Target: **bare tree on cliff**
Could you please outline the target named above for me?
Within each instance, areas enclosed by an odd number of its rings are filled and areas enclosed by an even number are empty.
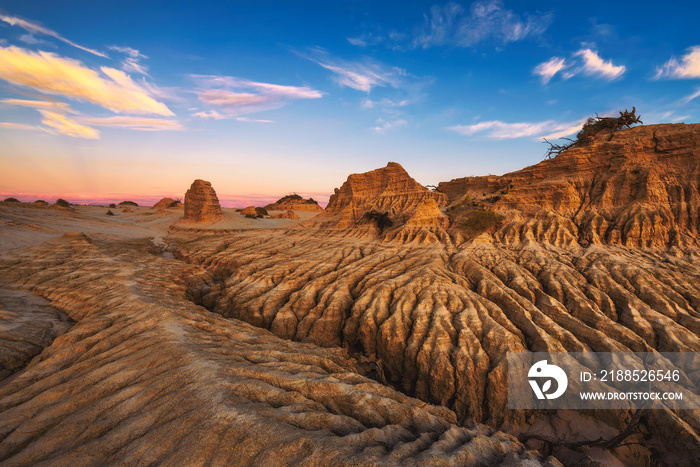
[[[563,152],[573,147],[580,147],[588,145],[597,134],[604,132],[609,132],[608,142],[612,139],[615,132],[630,127],[635,124],[644,124],[641,120],[641,115],[636,115],[636,109],[634,106],[632,111],[625,110],[624,112],[620,111],[620,117],[601,117],[596,114],[595,118],[589,118],[577,135],[576,140],[568,138],[559,138],[570,142],[567,144],[555,144],[543,138],[544,142],[550,145],[544,157],[546,159],[551,159],[557,156]]]

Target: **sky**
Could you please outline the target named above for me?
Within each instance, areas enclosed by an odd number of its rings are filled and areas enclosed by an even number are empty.
[[[700,2],[588,2],[481,0],[472,2],[380,1],[119,1],[0,1],[0,198],[12,196],[24,201],[65,199],[77,203],[109,203],[128,199],[149,205],[164,196],[181,197],[195,178],[211,181],[224,207],[260,206],[292,192],[313,197],[323,203],[348,176],[398,162],[417,180],[427,186],[465,176],[507,173],[541,161],[546,149],[541,138],[573,137],[588,117],[610,115],[635,106],[644,123],[700,122]]]

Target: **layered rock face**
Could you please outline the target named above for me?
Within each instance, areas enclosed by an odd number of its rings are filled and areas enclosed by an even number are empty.
[[[452,411],[424,403],[358,374],[355,362],[342,351],[282,340],[267,331],[211,313],[185,299],[185,289],[208,274],[203,268],[164,258],[147,237],[116,240],[113,235],[71,234],[49,241],[0,261],[0,285],[34,290],[77,323],[51,343],[20,372],[0,382],[0,462],[4,465],[31,465],[42,463],[57,465],[206,465],[540,465],[537,454],[526,450],[515,438],[480,425],[469,428],[459,426]],[[545,465],[561,465],[552,458]]]
[[[439,184],[438,190],[447,194],[453,203],[466,195],[473,199],[500,195],[496,208],[516,216],[498,239],[508,242],[519,242],[529,236],[535,240],[566,244],[617,244],[633,247],[699,246],[700,220],[700,125],[668,124],[642,126],[618,132],[608,142],[608,134],[601,134],[588,146],[570,149],[555,158],[501,177],[494,176],[461,178]]]
[[[429,242],[413,241],[426,232],[444,231],[447,223],[439,207],[445,203],[444,195],[422,189],[396,165],[350,177],[316,221],[286,232],[238,233],[223,237],[215,234],[195,239],[185,233],[169,236],[181,259],[204,266],[209,274],[188,290],[192,298],[220,315],[240,319],[289,339],[343,348],[372,363],[376,377],[420,399],[453,408],[459,420],[483,422],[529,437],[538,434],[565,444],[598,439],[604,432],[609,439],[625,429],[632,414],[624,411],[542,413],[507,410],[506,354],[510,351],[700,351],[700,271],[693,227],[688,222],[696,214],[687,211],[696,198],[698,153],[692,143],[700,133],[698,126],[670,125],[621,131],[609,142],[601,140],[574,164],[567,153],[543,164],[500,178],[440,184],[456,200],[468,193],[476,199],[503,196],[490,202],[507,217],[498,231],[466,239],[452,235],[452,226]],[[700,461],[700,416],[693,411],[646,410],[638,429],[627,441],[640,443],[610,450],[603,455],[630,465],[658,462],[691,466]],[[363,214],[372,209],[391,212],[397,222],[380,235],[346,235],[363,227]],[[611,241],[615,234],[598,234],[599,240],[581,241],[581,231],[589,224],[576,222],[595,213],[621,229],[620,242]],[[645,215],[665,209],[680,241],[655,243],[652,239],[666,237],[647,225]],[[645,164],[638,152],[652,150],[660,167],[650,165],[644,186],[633,183],[634,164]],[[679,191],[664,184],[664,191],[653,183],[656,177],[682,186],[683,199],[660,203],[659,194]],[[583,462],[556,444],[537,445],[571,462]],[[580,209],[570,199],[587,200]]]
[[[389,162],[386,167],[360,174],[351,174],[345,183],[330,197],[329,202],[323,214],[317,220],[329,219],[323,223],[341,229],[354,226],[369,210],[388,213],[390,217],[400,223],[406,221],[422,203],[428,199],[434,199],[439,207],[444,207],[447,203],[447,197],[440,193],[432,192],[414,180],[403,168],[399,163]]]
[[[224,216],[217,196],[209,181],[197,179],[192,184],[185,194],[184,213],[184,220],[187,222],[202,223],[215,222],[219,220]]]

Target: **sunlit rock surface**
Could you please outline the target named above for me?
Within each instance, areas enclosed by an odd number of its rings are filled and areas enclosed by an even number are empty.
[[[192,183],[185,195],[184,212],[184,216],[183,220],[186,222],[197,223],[216,222],[223,218],[223,212],[218,200],[218,198],[210,182],[198,179]]]
[[[186,288],[208,274],[203,268],[166,258],[160,243],[148,237],[118,238],[117,224],[78,213],[72,223],[93,228],[115,225],[111,234],[68,232],[0,259],[0,286],[24,289],[47,299],[76,323],[50,342],[41,342],[45,349],[20,371],[0,382],[0,462],[4,465],[33,465],[44,462],[55,465],[156,464],[185,465],[292,465],[540,465],[540,455],[527,451],[515,438],[483,426],[461,427],[452,411],[417,400],[359,374],[356,363],[341,348],[329,349],[283,340],[265,330],[209,312],[187,299]],[[22,210],[14,210],[15,219],[21,219]],[[546,465],[560,465],[553,458]]]
[[[666,125],[635,128],[617,133],[612,141],[596,141],[595,146],[569,153],[499,179],[478,181],[470,193],[470,181],[439,185],[455,202],[467,195],[486,198],[505,190],[491,208],[506,215],[504,223],[493,233],[466,239],[446,224],[437,206],[445,206],[444,194],[431,192],[416,183],[396,164],[364,174],[351,175],[320,216],[286,232],[270,231],[222,236],[210,231],[189,235],[174,231],[169,238],[179,258],[207,269],[207,274],[188,288],[191,297],[214,312],[268,329],[280,337],[330,347],[340,346],[371,361],[379,378],[413,396],[454,409],[460,421],[474,420],[517,433],[533,433],[546,418],[548,426],[569,426],[554,436],[571,442],[599,438],[602,431],[616,435],[631,419],[628,412],[604,411],[567,416],[507,410],[506,352],[513,351],[700,351],[700,269],[698,265],[697,234],[700,129],[697,125]],[[606,454],[631,465],[656,461],[689,465],[700,462],[700,416],[694,411],[653,411],[646,411],[632,440],[642,444],[622,447]],[[362,219],[369,209],[389,211],[396,223],[382,231]],[[584,223],[597,215],[603,220]]]

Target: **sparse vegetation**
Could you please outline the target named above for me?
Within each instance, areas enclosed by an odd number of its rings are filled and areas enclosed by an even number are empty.
[[[132,201],[123,201],[118,204],[121,206],[131,206],[138,207],[138,204]]]
[[[61,207],[65,207],[67,208],[71,206],[71,204],[65,200],[60,198],[58,199],[57,199],[55,204]]]
[[[5,199],[4,202],[13,202],[17,203],[21,202],[17,199],[12,197],[9,197]]]
[[[116,204],[112,203],[110,205],[109,203],[109,208],[117,208]]]
[[[37,200],[33,203],[38,204],[48,205],[48,203],[44,200]]]
[[[106,214],[107,215],[111,216],[115,216],[115,214],[110,210],[108,210]]]
[[[635,124],[642,124],[641,115],[636,115],[636,109],[634,106],[632,111],[625,110],[624,112],[620,111],[620,117],[600,117],[596,114],[596,118],[590,117],[577,135],[576,140],[568,138],[559,138],[570,142],[567,144],[554,144],[543,137],[544,143],[550,144],[544,157],[546,159],[551,159],[571,148],[576,147],[582,147],[590,144],[596,135],[605,132],[609,132],[608,142],[612,139],[614,132],[625,128],[629,128]]]
[[[363,219],[374,222],[379,229],[380,233],[387,227],[393,226],[393,221],[389,217],[388,212],[380,212],[373,210],[369,210],[363,217]]]
[[[306,199],[296,193],[292,193],[281,198],[273,204],[282,203],[286,201],[295,201],[304,204],[318,204],[318,202],[312,198]]]
[[[249,213],[244,216],[247,218],[256,219],[257,217],[256,215]]]
[[[504,216],[493,211],[479,209],[468,212],[463,218],[458,220],[457,227],[473,234],[477,235],[493,228],[498,228],[504,219]]]
[[[168,208],[175,208],[179,206],[179,205],[183,203],[178,199],[172,202],[168,205]]]
[[[504,216],[484,207],[483,205],[465,196],[463,199],[448,208],[446,212],[451,222],[452,227],[459,230],[468,237],[474,237],[484,232],[496,230],[502,223],[505,218]],[[499,195],[486,199],[491,202],[495,198],[500,199]]]
[[[255,207],[256,212],[258,217],[262,217],[266,215],[268,215],[268,211],[265,208],[261,207]]]

